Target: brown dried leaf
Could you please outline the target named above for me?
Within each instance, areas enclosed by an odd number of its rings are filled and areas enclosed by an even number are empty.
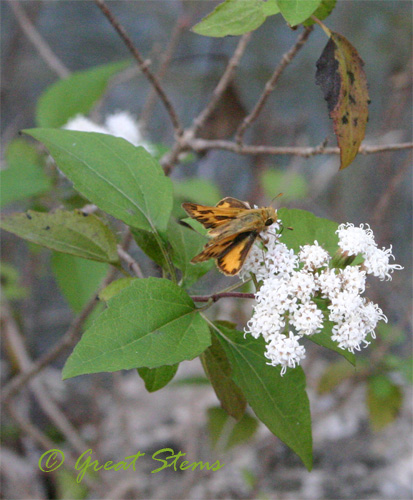
[[[340,150],[340,169],[344,169],[351,164],[357,154],[362,141],[365,135],[365,131],[368,120],[368,104],[370,103],[367,80],[363,67],[364,63],[355,49],[346,38],[336,32],[331,32],[330,39],[316,64],[317,68],[316,77],[316,84],[321,86],[326,101],[328,105],[329,115],[333,119],[335,132]]]

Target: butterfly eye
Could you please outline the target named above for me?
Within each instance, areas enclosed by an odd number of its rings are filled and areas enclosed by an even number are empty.
[[[265,226],[269,226],[273,224],[273,220],[272,218],[268,218],[265,222]]]

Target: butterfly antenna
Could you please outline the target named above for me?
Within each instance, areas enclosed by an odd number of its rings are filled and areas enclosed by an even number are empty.
[[[280,193],[274,197],[271,201],[271,206],[275,200],[280,197],[283,196],[283,193]]]

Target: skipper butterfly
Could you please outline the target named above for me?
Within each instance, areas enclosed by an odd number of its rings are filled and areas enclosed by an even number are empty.
[[[205,261],[214,258],[218,267],[224,274],[233,276],[239,273],[254,243],[262,231],[267,230],[277,219],[277,211],[271,207],[265,207],[254,209],[246,202],[230,197],[225,197],[215,206],[205,206],[193,203],[183,203],[182,206],[191,218],[198,220],[205,228],[209,229],[208,236],[212,238],[205,246],[202,252],[195,256],[190,262],[194,263]]]

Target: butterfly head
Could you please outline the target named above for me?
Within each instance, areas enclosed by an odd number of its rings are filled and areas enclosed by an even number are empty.
[[[270,207],[267,207],[262,209],[262,216],[264,223],[264,225],[268,227],[270,226],[277,221],[277,212],[274,208]]]

